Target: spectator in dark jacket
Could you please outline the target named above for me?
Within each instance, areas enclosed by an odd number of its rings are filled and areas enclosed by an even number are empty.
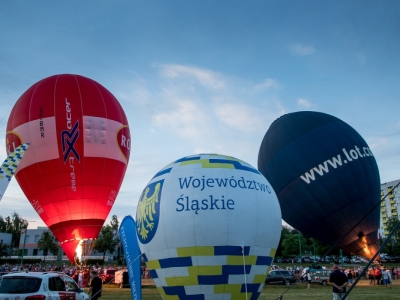
[[[336,300],[347,300],[347,297],[346,299],[342,299],[346,292],[346,287],[349,283],[346,274],[340,271],[338,265],[334,263],[333,267],[333,271],[330,275],[330,282],[333,288],[333,299]]]

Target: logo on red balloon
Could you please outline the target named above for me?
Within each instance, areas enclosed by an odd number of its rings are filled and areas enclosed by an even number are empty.
[[[76,149],[75,148],[75,144],[79,136],[79,121],[76,121],[75,125],[74,126],[70,131],[66,130],[65,130],[61,132],[61,137],[63,156],[64,164],[68,158],[69,154],[71,153],[76,157],[78,161],[80,161],[80,157]]]
[[[19,134],[13,131],[8,131],[6,134],[6,148],[8,156],[11,152],[12,152],[19,146],[22,144],[22,139]]]
[[[121,152],[125,158],[127,162],[128,162],[130,154],[131,141],[129,127],[126,125],[125,125],[118,129],[116,136],[117,140],[117,143]]]

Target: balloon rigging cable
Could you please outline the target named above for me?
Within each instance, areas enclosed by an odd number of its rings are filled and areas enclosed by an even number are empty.
[[[0,124],[2,122],[7,115],[10,115],[8,114],[12,111],[10,110],[7,114],[6,113],[0,121]]]
[[[279,300],[283,299],[283,295],[287,292],[293,287],[289,284],[288,288],[279,296],[275,299],[278,300]],[[276,270],[279,271],[279,272],[282,276],[282,280],[283,278],[285,282],[286,280],[286,279],[283,274],[282,275],[281,269]],[[285,283],[286,285],[286,282]]]
[[[246,296],[246,300],[248,299],[247,284],[246,268],[245,263],[244,251],[244,247],[242,246],[241,245],[242,250],[243,266],[244,270],[244,274],[245,288]]]

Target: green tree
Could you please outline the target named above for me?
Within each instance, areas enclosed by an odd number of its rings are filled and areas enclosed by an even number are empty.
[[[299,255],[300,248],[299,241],[299,232],[295,230],[293,230],[293,231],[285,235],[282,241],[282,247],[283,249],[282,254],[285,256]],[[300,242],[302,246],[303,248],[303,245],[305,246],[307,242],[305,238],[301,233],[300,236]],[[302,247],[302,253],[304,250]]]
[[[9,246],[3,243],[0,243],[0,257],[3,256],[7,256],[9,255],[7,251],[8,247]]]
[[[50,231],[46,230],[42,234],[39,240],[38,241],[38,249],[43,251],[45,259],[48,254],[49,250],[53,255],[57,255],[59,250],[59,244],[57,240],[54,236]]]
[[[20,241],[21,231],[28,227],[28,222],[27,220],[20,217],[18,213],[14,212],[11,217],[9,216],[8,216],[4,218],[0,216],[0,232],[9,233],[13,234],[12,235],[12,239],[11,246],[12,246],[14,250],[19,248],[19,243]]]
[[[315,243],[315,246],[317,255],[324,255],[331,247],[331,245],[326,244],[318,240],[314,239]]]
[[[113,253],[114,253],[115,249],[120,240],[116,237],[115,232],[112,226],[110,225],[105,225],[107,226],[103,226],[94,246],[94,250],[95,250],[100,253],[103,253],[103,261],[105,258],[106,252]]]
[[[282,242],[285,236],[290,233],[293,229],[287,226],[283,225],[282,226],[282,227],[280,239],[277,249],[275,257],[283,256],[283,249]]]
[[[388,241],[382,252],[389,254],[387,255],[395,256],[399,256],[400,254],[400,229],[398,229]],[[386,224],[387,228],[386,230],[390,232],[392,232],[397,225],[399,221],[398,217],[392,216],[387,219],[387,223]],[[385,238],[384,241],[386,240]]]
[[[118,232],[119,227],[119,223],[118,219],[116,215],[113,215],[110,222],[110,225],[115,232]]]
[[[277,250],[276,256],[299,256],[299,236],[297,230],[287,226],[282,226],[281,236],[279,244]],[[327,251],[331,249],[331,245],[326,244],[301,233],[300,236],[302,256],[309,255],[314,255],[314,245],[315,247],[315,255],[324,255]],[[326,255],[339,257],[340,249],[333,249]],[[344,257],[349,254],[343,252]]]
[[[1,215],[0,217],[0,232],[5,233],[6,233],[7,229],[7,224],[3,217]]]

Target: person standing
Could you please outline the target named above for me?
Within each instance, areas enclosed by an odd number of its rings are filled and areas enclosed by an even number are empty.
[[[380,285],[380,280],[381,282],[382,275],[381,271],[379,267],[376,267],[375,272],[374,270],[374,275],[376,282],[377,285]]]
[[[387,273],[389,273],[387,269],[385,267],[382,272],[383,284],[383,285],[387,286],[388,284],[389,274]]]
[[[333,300],[347,300],[347,296],[346,299],[342,299],[342,296],[344,296],[346,292],[346,287],[349,283],[346,274],[340,271],[338,266],[339,265],[335,264],[333,266],[333,270],[331,274],[329,279],[331,284],[333,288]]]
[[[311,282],[311,276],[310,271],[307,271],[307,281],[308,283],[307,290],[310,290]]]
[[[92,277],[90,285],[89,294],[91,294],[91,300],[97,300],[100,296],[101,298],[102,285],[102,281],[98,276],[98,272],[96,271],[92,271],[91,276]]]
[[[82,271],[78,271],[78,284],[79,288],[83,288],[83,276]]]
[[[369,285],[370,284],[375,284],[374,270],[371,266],[368,271],[368,279],[370,279]]]
[[[392,272],[389,270],[387,270],[388,274],[388,284],[390,289],[391,289],[392,281]]]
[[[348,282],[351,284],[353,284],[353,280],[354,276],[352,271],[353,270],[349,269],[347,274]]]

